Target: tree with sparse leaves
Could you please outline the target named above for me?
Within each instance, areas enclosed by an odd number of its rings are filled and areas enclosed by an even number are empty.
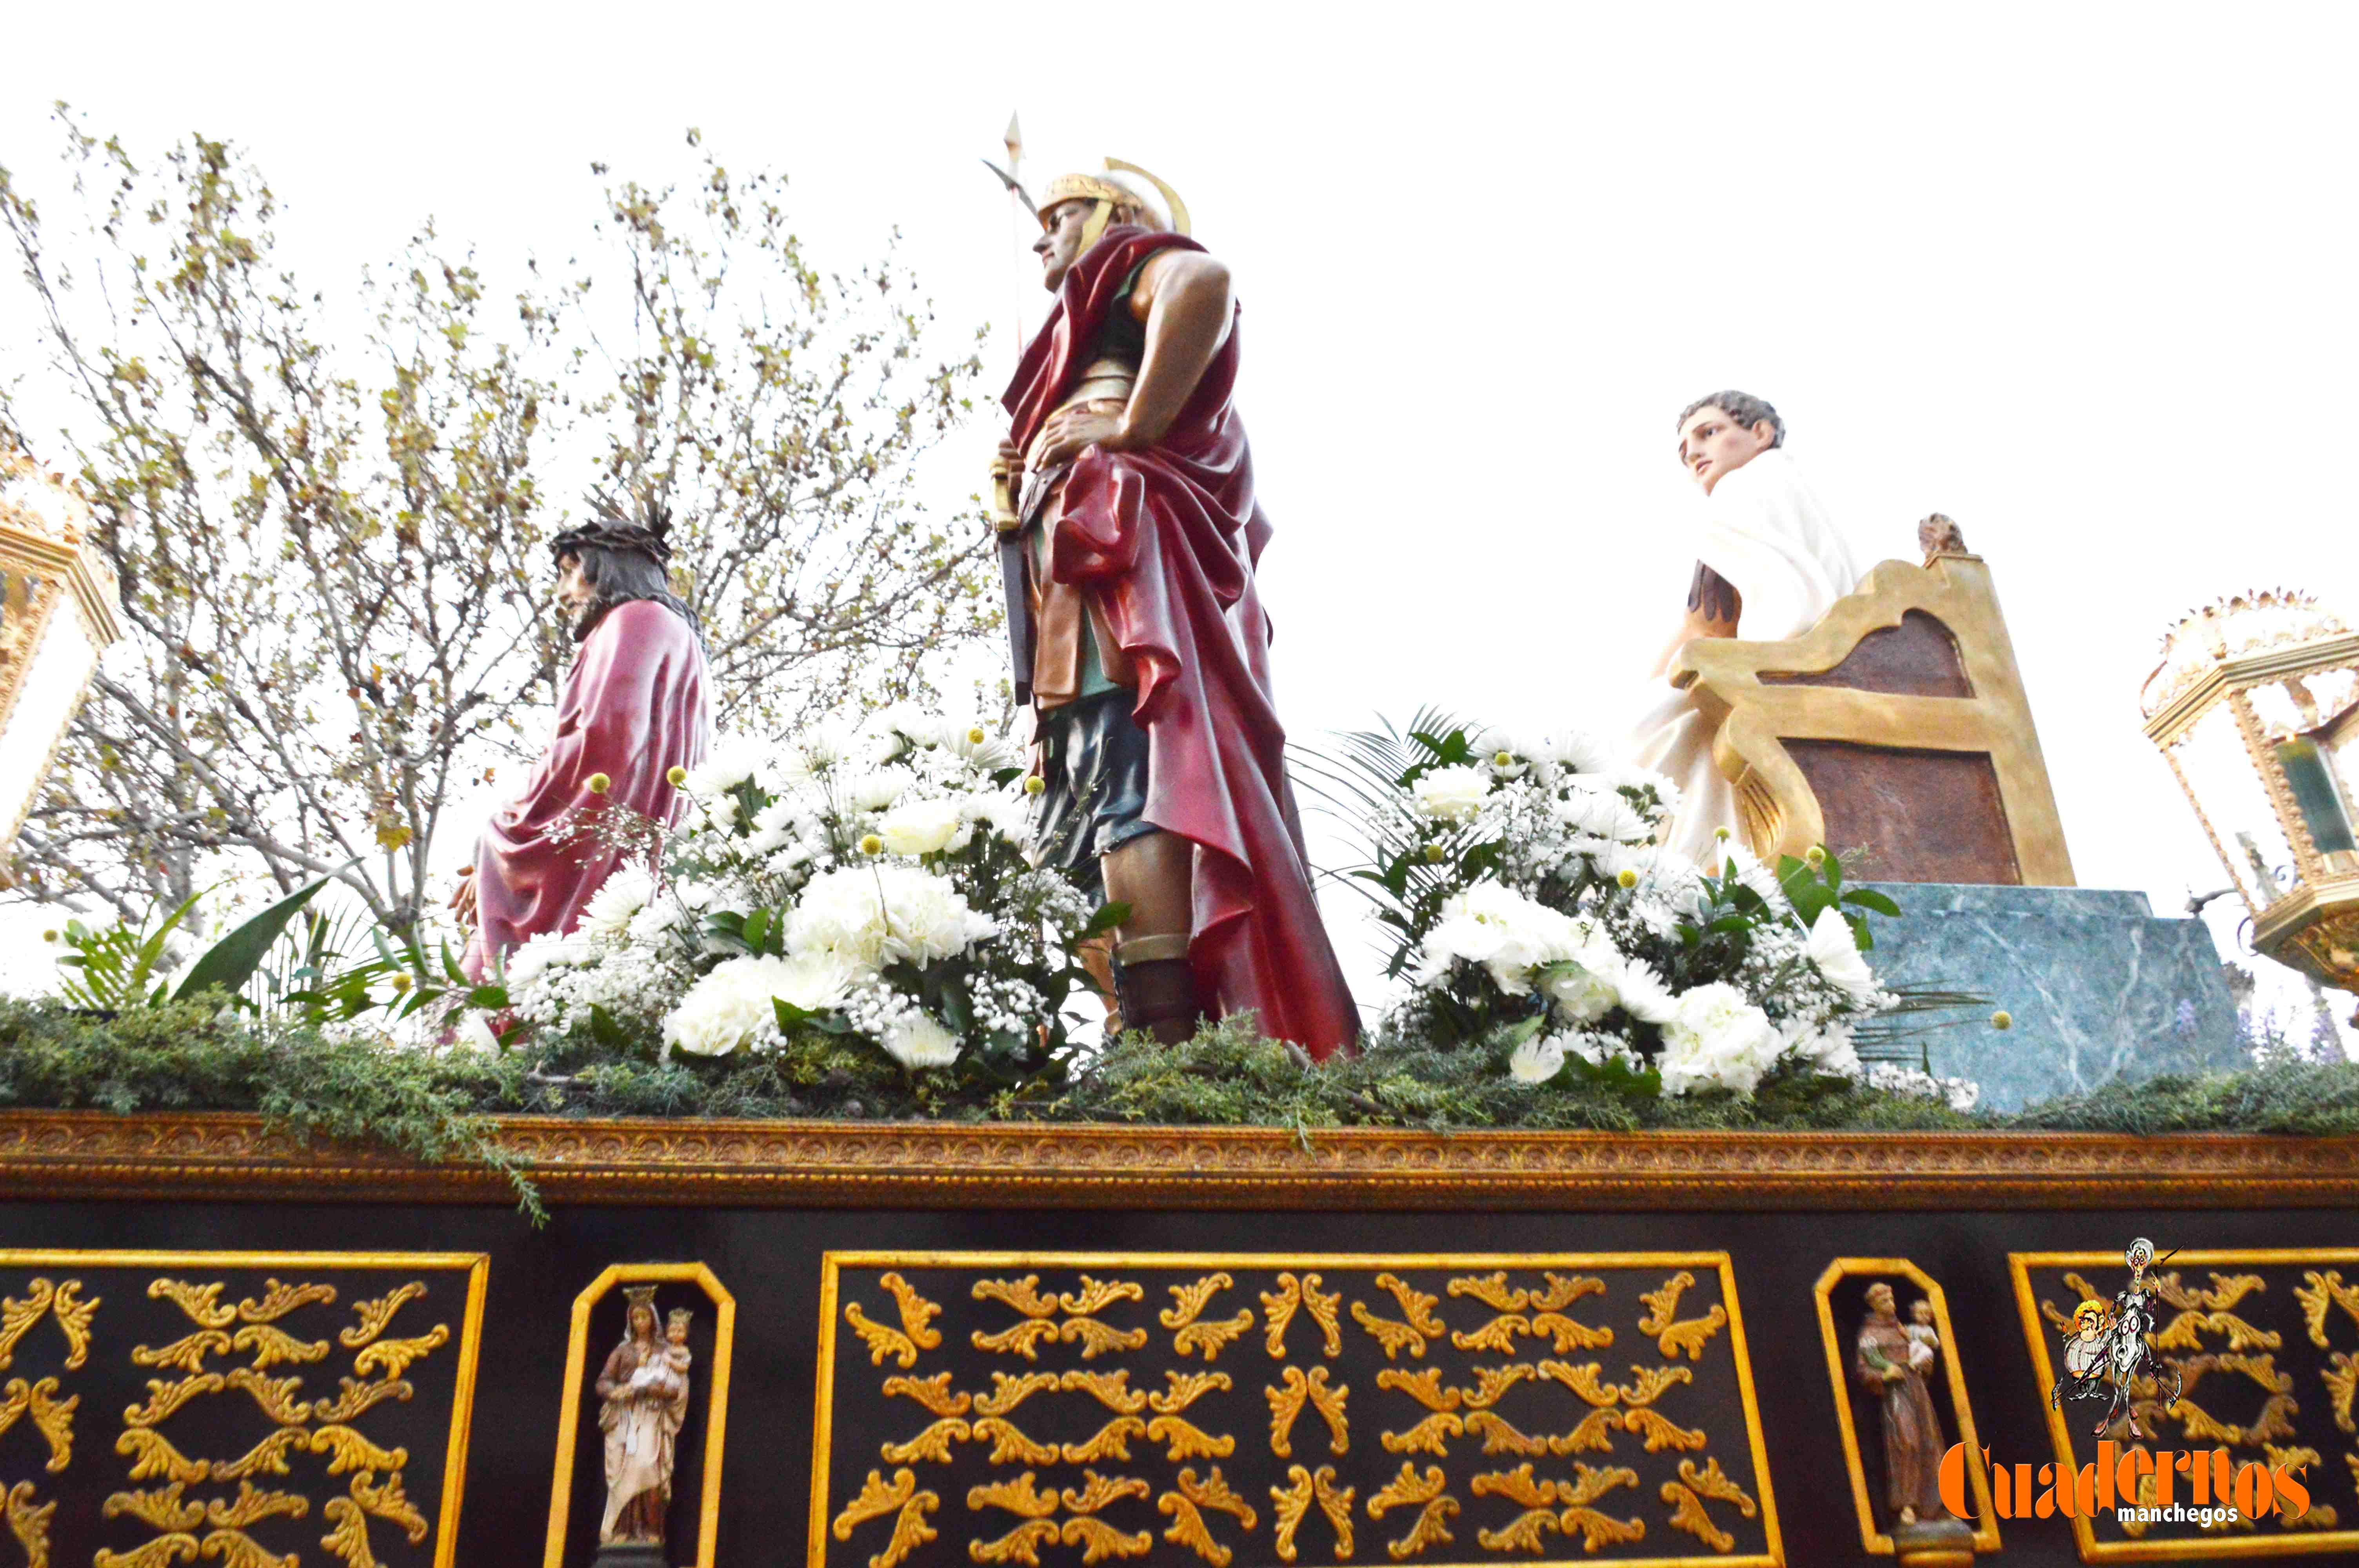
[[[15,852],[18,898],[99,898],[128,914],[181,902],[226,868],[262,871],[281,889],[334,871],[397,934],[418,923],[442,814],[456,794],[529,764],[545,708],[573,647],[549,608],[547,541],[597,488],[672,515],[675,584],[704,628],[722,723],[775,733],[836,705],[929,695],[928,655],[989,633],[998,614],[980,517],[928,509],[912,493],[913,465],[970,411],[979,357],[930,361],[931,315],[891,255],[846,276],[819,270],[788,224],[779,177],[734,175],[706,154],[695,189],[609,188],[600,243],[552,282],[536,263],[506,322],[472,259],[425,227],[386,271],[364,275],[347,341],[328,341],[345,303],[299,285],[274,252],[277,203],[251,162],[228,144],[194,138],[153,165],[83,133],[61,107],[79,222],[59,225],[0,167],[0,210],[21,262],[19,300],[42,345],[26,374],[0,388],[0,432],[78,480],[119,583],[125,642],[109,654]]]

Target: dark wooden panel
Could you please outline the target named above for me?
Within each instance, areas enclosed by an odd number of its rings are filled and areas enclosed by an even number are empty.
[[[1987,753],[1905,750],[1832,741],[1788,741],[1785,745],[1819,801],[1825,823],[1824,841],[1860,876],[1892,881],[2019,885],[2022,881],[1993,762]]]
[[[1967,698],[1974,697],[1954,637],[1943,623],[1923,611],[1907,611],[1899,626],[1868,632],[1839,665],[1822,673],[1762,672],[1757,677],[1762,684],[1837,687],[1892,695]]]

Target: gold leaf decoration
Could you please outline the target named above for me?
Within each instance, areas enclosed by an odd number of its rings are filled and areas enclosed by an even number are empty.
[[[165,1487],[151,1491],[128,1491],[111,1494],[102,1505],[104,1517],[111,1519],[128,1514],[159,1532],[186,1531],[203,1522],[208,1512],[204,1504],[181,1501],[186,1483],[176,1480]]]
[[[4,1498],[0,1500],[9,1528],[26,1556],[28,1568],[49,1568],[50,1551],[49,1534],[56,1500],[34,1507],[35,1487],[31,1482],[18,1482],[8,1488]]]
[[[2267,1288],[2260,1276],[2254,1274],[2224,1276],[2215,1271],[2209,1273],[2213,1288],[2205,1290],[2186,1286],[2176,1270],[2150,1277],[2157,1295],[2173,1308],[2233,1309],[2247,1295]]]
[[[305,1445],[311,1434],[298,1427],[282,1427],[266,1436],[246,1454],[235,1460],[211,1462],[210,1470],[212,1478],[217,1481],[238,1480],[255,1474],[288,1475],[289,1471],[286,1457],[288,1453]]]
[[[168,1299],[174,1302],[192,1322],[202,1327],[225,1328],[237,1318],[234,1309],[221,1305],[217,1300],[225,1285],[219,1281],[201,1286],[172,1279],[157,1279],[146,1290],[149,1299]]]
[[[93,1568],[164,1568],[167,1564],[193,1563],[197,1557],[199,1543],[194,1536],[183,1532],[155,1537],[126,1554],[104,1549],[98,1551],[93,1559]]]
[[[1425,1453],[1440,1457],[1447,1457],[1446,1438],[1463,1435],[1465,1428],[1460,1417],[1452,1413],[1438,1411],[1427,1415],[1412,1428],[1401,1433],[1385,1432],[1380,1434],[1380,1443],[1390,1453]]]
[[[77,1370],[85,1364],[91,1341],[91,1322],[103,1299],[76,1300],[76,1293],[83,1288],[80,1280],[68,1280],[57,1287],[51,1301],[51,1312],[68,1342],[69,1353],[62,1365],[66,1370]]]
[[[1045,1519],[1032,1519],[1023,1521],[1005,1535],[992,1541],[970,1540],[968,1546],[970,1560],[980,1564],[1002,1564],[1019,1562],[1027,1568],[1039,1568],[1039,1548],[1057,1542],[1060,1534],[1057,1523]]]
[[[973,1397],[963,1391],[953,1391],[950,1387],[953,1374],[945,1371],[923,1379],[897,1376],[886,1379],[882,1391],[885,1397],[903,1396],[911,1399],[930,1413],[939,1417],[962,1416],[973,1406]]]
[[[1695,1281],[1695,1276],[1690,1271],[1682,1270],[1674,1274],[1654,1292],[1642,1292],[1638,1298],[1649,1311],[1637,1321],[1640,1332],[1650,1336],[1660,1335],[1676,1320],[1679,1299]]]
[[[1471,1368],[1476,1379],[1476,1388],[1462,1390],[1464,1407],[1469,1410],[1483,1410],[1495,1406],[1499,1399],[1518,1383],[1536,1375],[1536,1368],[1528,1364],[1511,1364],[1495,1367],[1476,1366]]]
[[[1234,1281],[1228,1273],[1222,1271],[1205,1276],[1190,1283],[1171,1285],[1165,1287],[1174,1299],[1174,1306],[1160,1310],[1158,1320],[1165,1328],[1176,1330],[1183,1329],[1198,1320],[1214,1293],[1233,1286]]]
[[[975,1411],[986,1415],[1006,1415],[1036,1392],[1056,1390],[1059,1385],[1060,1374],[1047,1371],[1029,1373],[1016,1377],[995,1371],[991,1374],[995,1386],[992,1394],[976,1396],[973,1402]]]
[[[118,1433],[114,1445],[116,1454],[135,1460],[128,1477],[135,1483],[162,1476],[170,1481],[192,1485],[203,1483],[212,1467],[204,1460],[190,1460],[182,1455],[159,1433],[135,1427]],[[275,1438],[285,1434],[274,1433]]]
[[[1577,1506],[1584,1506],[1594,1502],[1607,1492],[1619,1486],[1636,1486],[1639,1480],[1636,1470],[1624,1466],[1609,1466],[1595,1468],[1575,1462],[1575,1480],[1557,1483],[1559,1501]],[[1629,1537],[1634,1540],[1642,1538],[1643,1530],[1640,1535]]]
[[[1342,1454],[1348,1452],[1348,1424],[1344,1409],[1350,1389],[1343,1385],[1329,1386],[1327,1368],[1320,1366],[1310,1368],[1306,1387],[1309,1401],[1330,1429],[1332,1453]]]
[[[1282,1271],[1276,1276],[1279,1289],[1275,1292],[1260,1292],[1260,1299],[1265,1309],[1266,1347],[1272,1359],[1284,1359],[1284,1336],[1286,1328],[1302,1304],[1301,1284],[1297,1275],[1290,1271]]]
[[[1441,1373],[1439,1368],[1428,1368],[1413,1374],[1392,1368],[1378,1369],[1375,1379],[1378,1387],[1406,1393],[1430,1411],[1439,1412],[1457,1411],[1463,1397],[1458,1389],[1441,1387],[1440,1380]]]
[[[2170,1358],[2166,1362],[2182,1374],[2182,1392],[2191,1392],[2205,1376],[2214,1371],[2242,1374],[2270,1393],[2290,1393],[2295,1384],[2292,1374],[2277,1369],[2273,1352],[2254,1356],[2233,1352],[2207,1352],[2182,1358]]]
[[[398,1287],[385,1296],[353,1303],[353,1309],[358,1319],[356,1325],[341,1330],[337,1338],[346,1348],[360,1349],[379,1337],[401,1306],[428,1293],[424,1281],[411,1281]]]
[[[997,1508],[1031,1519],[1043,1519],[1056,1510],[1059,1501],[1054,1487],[1044,1493],[1037,1489],[1035,1473],[1027,1469],[1016,1480],[980,1485],[971,1487],[967,1497],[967,1508],[973,1512],[988,1508]]]
[[[1690,1533],[1716,1552],[1726,1552],[1734,1547],[1734,1538],[1713,1523],[1695,1493],[1686,1486],[1677,1482],[1666,1482],[1659,1488],[1661,1501],[1672,1505],[1671,1528]]]
[[[1335,1487],[1336,1472],[1332,1465],[1321,1465],[1312,1476],[1317,1504],[1337,1536],[1333,1554],[1338,1562],[1348,1560],[1353,1554],[1353,1533],[1352,1508],[1356,1487]]]
[[[1623,1424],[1622,1419],[1614,1411],[1601,1409],[1590,1411],[1571,1433],[1549,1439],[1549,1452],[1559,1455],[1587,1452],[1611,1452],[1611,1432]]]
[[[1460,1504],[1454,1497],[1441,1496],[1426,1502],[1408,1533],[1386,1544],[1387,1552],[1396,1562],[1421,1553],[1433,1545],[1448,1543],[1454,1539],[1445,1521],[1460,1513]]]
[[[1643,1519],[1636,1516],[1625,1519],[1616,1519],[1592,1506],[1566,1507],[1560,1515],[1560,1528],[1568,1538],[1577,1532],[1582,1536],[1583,1552],[1593,1553],[1609,1545],[1639,1542],[1645,1539],[1646,1527]],[[1635,1472],[1618,1472],[1629,1475],[1635,1479]]]
[[[371,1550],[366,1532],[366,1516],[358,1504],[349,1498],[336,1498],[329,1500],[323,1507],[323,1515],[333,1526],[329,1535],[321,1538],[321,1544],[333,1555],[343,1560],[347,1568],[379,1568],[378,1561]]]
[[[136,1365],[176,1369],[187,1374],[200,1372],[206,1356],[228,1354],[234,1346],[231,1336],[218,1329],[201,1328],[181,1338],[160,1347],[136,1346],[131,1352],[131,1359]]]
[[[265,1413],[282,1425],[299,1424],[310,1419],[313,1409],[310,1401],[299,1400],[294,1397],[302,1381],[299,1375],[273,1379],[250,1368],[237,1368],[223,1375],[222,1380],[225,1387],[246,1391]]]
[[[1621,1386],[1618,1391],[1624,1403],[1634,1408],[1652,1405],[1664,1391],[1677,1385],[1691,1383],[1693,1373],[1687,1366],[1669,1365],[1649,1368],[1632,1365],[1633,1382]]]
[[[1552,1347],[1560,1356],[1576,1349],[1595,1349],[1610,1346],[1614,1340],[1614,1330],[1610,1326],[1587,1325],[1572,1319],[1559,1312],[1538,1312],[1531,1319],[1531,1333],[1536,1336],[1548,1337],[1552,1343]]]
[[[1036,1273],[1017,1281],[983,1280],[973,1283],[971,1292],[974,1300],[997,1300],[1012,1307],[1026,1317],[1041,1318],[1052,1315],[1059,1307],[1054,1294],[1044,1296],[1038,1292],[1038,1277]]]
[[[1144,1301],[1143,1287],[1132,1281],[1100,1281],[1084,1273],[1080,1278],[1082,1289],[1079,1296],[1068,1292],[1059,1297],[1059,1303],[1066,1314],[1079,1315],[1095,1315],[1108,1306],[1124,1300]]]
[[[976,1348],[993,1352],[1019,1354],[1027,1360],[1037,1360],[1037,1345],[1044,1340],[1053,1342],[1057,1336],[1057,1325],[1046,1320],[1027,1318],[1005,1330],[988,1334],[977,1329],[971,1334],[972,1342]]]
[[[2348,1434],[2355,1430],[2353,1413],[2354,1392],[2359,1392],[2359,1364],[2349,1352],[2337,1351],[2329,1356],[2330,1367],[2321,1370],[2321,1376],[2330,1393],[2334,1421],[2338,1428]]]
[[[1234,1451],[1234,1438],[1224,1434],[1216,1436],[1206,1433],[1183,1418],[1173,1415],[1158,1415],[1147,1423],[1146,1433],[1148,1442],[1168,1444],[1168,1458],[1174,1464],[1195,1458],[1227,1457]]]
[[[1218,1465],[1210,1467],[1208,1476],[1200,1482],[1192,1467],[1179,1471],[1175,1485],[1181,1495],[1200,1509],[1226,1513],[1236,1519],[1243,1530],[1249,1532],[1255,1528],[1256,1518],[1254,1509],[1228,1487]]]
[[[0,1298],[0,1369],[12,1366],[14,1349],[26,1334],[48,1314],[55,1292],[54,1283],[45,1277],[31,1281],[28,1299]]]
[[[353,1476],[349,1488],[353,1498],[367,1513],[400,1526],[411,1545],[423,1544],[430,1531],[429,1522],[406,1498],[399,1472],[392,1475],[381,1486],[374,1484],[372,1474],[364,1473]]]
[[[310,1510],[310,1498],[289,1492],[256,1490],[250,1482],[241,1481],[235,1500],[212,1499],[201,1511],[205,1520],[220,1530],[242,1530],[263,1519],[279,1515],[300,1519]],[[192,1519],[185,1525],[158,1526],[169,1529],[187,1528],[196,1522]]]
[[[1671,1324],[1657,1336],[1658,1351],[1668,1359],[1683,1354],[1692,1360],[1700,1360],[1705,1346],[1727,1321],[1725,1306],[1715,1303],[1705,1315]]]
[[[147,1381],[149,1398],[146,1405],[126,1407],[124,1417],[125,1425],[131,1427],[152,1427],[168,1418],[190,1399],[221,1391],[226,1385],[224,1375],[217,1373],[194,1374],[173,1383],[153,1379]]]
[[[1531,1303],[1530,1292],[1519,1288],[1510,1289],[1506,1272],[1502,1270],[1485,1277],[1453,1278],[1446,1286],[1447,1293],[1454,1299],[1467,1295],[1491,1307],[1495,1313],[1509,1314],[1524,1312]]]
[[[1089,1317],[1074,1317],[1063,1322],[1056,1336],[1061,1343],[1081,1342],[1083,1360],[1093,1359],[1101,1353],[1115,1353],[1141,1348],[1149,1336],[1146,1329],[1117,1330],[1096,1319]]]
[[[913,1498],[917,1491],[917,1478],[912,1469],[898,1469],[888,1486],[878,1470],[870,1470],[860,1494],[849,1501],[831,1524],[831,1532],[839,1542],[848,1541],[854,1529],[867,1520],[895,1512]]]
[[[1207,1391],[1230,1390],[1234,1386],[1228,1374],[1215,1371],[1184,1373],[1175,1369],[1166,1369],[1168,1387],[1165,1391],[1149,1395],[1147,1403],[1156,1411],[1165,1414],[1176,1414],[1187,1409]]]
[[[1451,1343],[1462,1350],[1513,1354],[1516,1335],[1531,1333],[1532,1327],[1529,1318],[1520,1314],[1501,1314],[1473,1332],[1455,1331],[1451,1336]]]
[[[1109,1557],[1128,1558],[1145,1555],[1152,1547],[1152,1536],[1146,1530],[1125,1533],[1093,1517],[1070,1517],[1063,1524],[1060,1538],[1064,1545],[1082,1545],[1082,1568],[1089,1568]]]
[[[27,1415],[51,1452],[46,1468],[53,1473],[64,1470],[70,1462],[71,1441],[71,1416],[79,1402],[79,1394],[60,1400],[55,1398],[60,1385],[58,1379],[49,1376],[30,1384],[21,1378],[9,1379],[0,1404],[0,1432],[4,1432],[22,1415]]]
[[[409,1367],[446,1343],[450,1333],[447,1325],[437,1325],[425,1336],[398,1339],[380,1339],[359,1351],[354,1359],[354,1371],[364,1378],[380,1372],[387,1379],[399,1379]]]
[[[1547,1290],[1533,1293],[1528,1306],[1537,1314],[1560,1312],[1573,1302],[1588,1295],[1604,1293],[1607,1287],[1603,1279],[1596,1276],[1563,1276],[1549,1271],[1543,1276],[1547,1283]]]
[[[868,1560],[868,1568],[893,1568],[907,1558],[919,1546],[938,1538],[938,1532],[927,1523],[924,1516],[939,1508],[940,1498],[932,1491],[919,1491],[901,1506],[891,1538],[884,1551]]]
[[[998,1465],[1018,1463],[1032,1465],[1048,1465],[1059,1463],[1062,1451],[1055,1444],[1036,1442],[1002,1417],[989,1417],[973,1423],[973,1438],[977,1441],[990,1440],[994,1444],[989,1463]]]
[[[213,1530],[202,1539],[200,1554],[208,1560],[220,1560],[223,1568],[299,1568],[299,1558],[295,1553],[281,1557],[272,1552],[240,1530]]]
[[[1396,1358],[1398,1352],[1406,1348],[1412,1357],[1423,1357],[1428,1342],[1426,1336],[1408,1324],[1376,1316],[1362,1303],[1355,1301],[1350,1306],[1351,1315],[1379,1345],[1388,1361]]]
[[[1251,1330],[1254,1321],[1251,1309],[1241,1309],[1234,1317],[1224,1320],[1208,1320],[1193,1323],[1180,1329],[1175,1338],[1175,1352],[1182,1357],[1200,1350],[1205,1362],[1212,1362],[1221,1350]]]
[[[918,1346],[898,1329],[875,1323],[869,1319],[859,1303],[847,1303],[844,1315],[846,1320],[868,1348],[873,1365],[880,1365],[890,1357],[904,1369],[915,1367],[918,1357]],[[977,1344],[983,1343],[978,1334]]]
[[[1145,1480],[1134,1477],[1105,1477],[1092,1470],[1084,1470],[1084,1488],[1078,1493],[1069,1487],[1062,1492],[1061,1501],[1067,1509],[1076,1513],[1095,1513],[1115,1501],[1133,1497],[1144,1498],[1149,1496],[1151,1488]]]
[[[1647,1452],[1654,1454],[1668,1446],[1688,1452],[1701,1450],[1708,1440],[1703,1431],[1680,1427],[1651,1409],[1640,1408],[1625,1411],[1621,1419],[1622,1429],[1641,1437]]]
[[[1681,1460],[1677,1468],[1681,1480],[1700,1497],[1735,1503],[1744,1518],[1756,1518],[1757,1505],[1738,1483],[1725,1475],[1717,1458],[1708,1457],[1704,1470],[1698,1472],[1692,1460]]]
[[[1528,1436],[1494,1411],[1481,1411],[1465,1417],[1465,1429],[1468,1433],[1481,1437],[1484,1444],[1483,1454],[1487,1456],[1504,1453],[1522,1456],[1541,1456],[1549,1453],[1547,1439]]]
[[[1543,1550],[1543,1534],[1561,1530],[1560,1522],[1555,1509],[1543,1508],[1527,1510],[1499,1530],[1477,1530],[1477,1540],[1482,1546],[1492,1551],[1519,1551],[1538,1554]]]
[[[1131,1437],[1145,1435],[1147,1424],[1134,1416],[1118,1416],[1108,1422],[1095,1433],[1082,1443],[1063,1444],[1060,1451],[1066,1464],[1102,1463],[1110,1458],[1129,1462],[1128,1442]]]
[[[1134,1414],[1146,1407],[1148,1398],[1147,1391],[1131,1390],[1127,1387],[1128,1370],[1092,1373],[1076,1369],[1064,1372],[1057,1386],[1063,1391],[1085,1391],[1107,1409],[1123,1414]]]
[[[945,1417],[935,1421],[916,1436],[905,1443],[886,1442],[881,1446],[881,1457],[889,1464],[903,1465],[919,1461],[937,1463],[951,1463],[952,1444],[968,1441],[973,1433],[968,1421],[955,1417]]]
[[[1603,1408],[1614,1405],[1621,1397],[1621,1390],[1614,1385],[1603,1382],[1602,1367],[1593,1361],[1576,1367],[1558,1360],[1544,1360],[1538,1367],[1539,1377],[1560,1383],[1593,1407]]]
[[[1512,1471],[1478,1474],[1471,1480],[1470,1488],[1476,1497],[1501,1496],[1527,1509],[1552,1506],[1559,1500],[1557,1484],[1553,1479],[1535,1479],[1532,1464],[1527,1461]]]
[[[1436,1296],[1416,1290],[1390,1272],[1375,1275],[1374,1284],[1393,1295],[1404,1320],[1410,1327],[1428,1339],[1438,1338],[1445,1332],[1445,1325],[1433,1314],[1440,1299]]]
[[[1446,1484],[1444,1474],[1439,1466],[1429,1466],[1424,1476],[1420,1477],[1413,1462],[1404,1462],[1397,1475],[1371,1497],[1366,1506],[1371,1519],[1380,1519],[1392,1509],[1404,1506],[1420,1506],[1440,1495]],[[1474,1490],[1481,1495],[1479,1478]]]
[[[2256,1445],[2271,1439],[2293,1437],[2295,1431],[2288,1417],[2298,1412],[2298,1405],[2289,1396],[2275,1395],[2265,1400],[2259,1412],[2248,1426],[2220,1422],[2191,1400],[2182,1397],[2170,1408],[2181,1421],[2183,1435],[2190,1440],[2233,1446]]]
[[[1173,1522],[1164,1532],[1164,1540],[1188,1548],[1215,1568],[1226,1568],[1233,1557],[1231,1550],[1219,1544],[1212,1536],[1196,1505],[1178,1492],[1166,1492],[1156,1502],[1158,1511],[1172,1518]]]
[[[342,1425],[328,1425],[310,1432],[306,1444],[310,1452],[332,1454],[328,1473],[334,1475],[353,1471],[398,1471],[406,1465],[408,1456],[407,1448],[382,1449],[353,1429]]]
[[[941,1343],[940,1332],[929,1326],[932,1319],[941,1314],[942,1307],[922,1296],[897,1272],[886,1272],[880,1277],[878,1283],[895,1297],[904,1336],[920,1349],[936,1349]]]
[[[1302,1465],[1290,1465],[1288,1473],[1290,1484],[1287,1487],[1273,1486],[1269,1488],[1277,1526],[1274,1548],[1281,1561],[1291,1563],[1299,1554],[1294,1538],[1315,1499],[1315,1487],[1312,1476]]]
[[[1304,1274],[1301,1282],[1302,1306],[1322,1333],[1324,1356],[1332,1359],[1341,1355],[1343,1345],[1339,1315],[1343,1299],[1341,1292],[1325,1292],[1321,1290],[1321,1278],[1317,1272]]]
[[[1271,1448],[1274,1454],[1283,1457],[1291,1455],[1290,1434],[1292,1427],[1308,1401],[1309,1383],[1299,1368],[1289,1366],[1283,1369],[1283,1386],[1266,1386],[1265,1393],[1271,1410]]]
[[[2180,1312],[2167,1327],[2149,1336],[2149,1343],[2156,1350],[2198,1350],[2202,1348],[2200,1333],[2227,1334],[2229,1350],[2243,1351],[2259,1347],[2273,1350],[2281,1347],[2282,1336],[2276,1331],[2258,1329],[2233,1313],[2191,1311]]]
[[[2339,1305],[2355,1323],[2359,1323],[2359,1287],[2344,1284],[2339,1271],[2304,1271],[2304,1285],[2295,1287],[2292,1293],[2303,1309],[2306,1331],[2313,1346],[2325,1349],[2330,1344],[2324,1326],[2331,1308]],[[5,1329],[0,1329],[0,1348],[5,1348]],[[0,1355],[0,1366],[6,1365],[5,1355]]]
[[[258,1368],[266,1368],[281,1363],[301,1364],[318,1361],[329,1354],[331,1347],[326,1340],[304,1342],[272,1325],[256,1324],[242,1327],[237,1333],[233,1343],[234,1350],[254,1352],[253,1365]]]
[[[391,1379],[364,1383],[351,1378],[341,1378],[342,1392],[333,1400],[315,1403],[312,1419],[329,1422],[349,1422],[387,1399],[407,1402],[413,1395],[412,1386],[405,1380]]]
[[[247,1323],[273,1323],[300,1306],[315,1303],[332,1305],[337,1294],[336,1287],[324,1283],[292,1285],[285,1284],[274,1278],[266,1278],[264,1295],[258,1300],[250,1298],[240,1302],[236,1309],[237,1317]]]

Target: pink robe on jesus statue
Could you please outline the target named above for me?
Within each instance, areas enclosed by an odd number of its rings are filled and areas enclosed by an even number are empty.
[[[705,661],[695,632],[679,613],[656,601],[630,600],[610,609],[583,641],[560,694],[556,731],[521,795],[494,816],[478,842],[474,874],[479,924],[462,961],[465,973],[479,982],[501,957],[534,935],[571,932],[587,903],[627,853],[585,827],[594,809],[621,806],[669,826],[681,804],[667,775],[673,766],[694,767],[705,758],[712,735]],[[603,796],[591,791],[589,780],[602,773],[611,781]]]

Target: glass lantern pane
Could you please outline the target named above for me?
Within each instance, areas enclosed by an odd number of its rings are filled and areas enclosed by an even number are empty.
[[[2276,754],[2315,848],[2324,854],[2354,849],[2351,820],[2328,752],[2312,737],[2305,735],[2277,743]]]
[[[2237,886],[2255,912],[2263,911],[2295,890],[2299,877],[2291,849],[2230,708],[2224,702],[2212,707],[2170,749],[2201,815],[2215,837]]]

